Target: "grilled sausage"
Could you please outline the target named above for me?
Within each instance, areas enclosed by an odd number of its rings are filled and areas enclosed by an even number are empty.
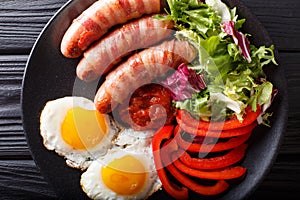
[[[99,0],[94,3],[75,19],[64,35],[61,44],[61,51],[64,56],[71,58],[76,58],[82,55],[82,52],[92,43],[98,39],[106,33],[108,29],[115,25],[124,23],[131,19],[138,18],[144,14],[159,13],[162,9],[162,4],[165,4],[164,1],[158,0]]]
[[[98,77],[108,72],[116,63],[120,61],[120,58],[137,49],[145,48],[158,42],[172,35],[173,31],[169,29],[173,27],[173,22],[169,20],[162,20],[154,19],[152,14],[147,16],[140,18],[125,24],[120,28],[118,28],[111,32],[107,35],[102,38],[94,44],[84,52],[84,56],[79,63],[77,67],[77,75],[80,79],[88,82],[94,80]]]
[[[154,79],[165,73],[172,68],[174,69],[180,64],[184,62],[190,62],[196,57],[196,49],[186,41],[172,40],[163,43],[154,47],[151,47],[133,55],[126,61],[122,63],[105,77],[107,78],[98,90],[94,100],[95,105],[98,111],[102,113],[110,113],[118,103],[122,103],[134,90],[143,85],[150,83]]]

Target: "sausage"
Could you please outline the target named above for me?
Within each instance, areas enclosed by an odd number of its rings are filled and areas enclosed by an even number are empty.
[[[161,3],[161,0],[98,0],[89,7],[84,11],[75,19],[67,30],[62,40],[61,45],[61,51],[63,55],[69,58],[76,58],[82,55],[82,52],[92,43],[98,39],[106,33],[108,29],[115,25],[124,23],[131,19],[138,18],[145,14],[159,13],[162,9],[162,5],[165,4],[164,0]]]
[[[150,83],[154,79],[161,75],[163,75],[169,70],[173,68],[174,69],[183,62],[191,62],[196,56],[196,51],[194,47],[186,41],[173,40],[166,41],[157,46],[151,47],[133,55],[126,61],[122,63],[107,75],[105,80],[98,90],[94,100],[95,105],[98,111],[102,113],[110,113],[118,103],[122,103],[134,90],[143,85]]]
[[[120,28],[118,28],[108,34],[91,46],[88,50],[84,52],[84,56],[79,63],[77,67],[77,75],[80,79],[88,82],[94,80],[98,77],[108,72],[120,59],[122,57],[133,51],[138,49],[145,48],[158,42],[172,35],[174,31],[170,30],[173,26],[173,22],[169,20],[162,20],[154,19],[152,14],[147,16],[140,18],[125,24]]]

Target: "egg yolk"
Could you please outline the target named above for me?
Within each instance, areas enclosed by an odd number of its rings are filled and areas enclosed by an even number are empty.
[[[106,166],[102,168],[102,179],[105,185],[113,191],[120,195],[131,195],[136,194],[143,189],[144,185],[146,181],[147,174],[144,166],[141,161],[132,156],[128,155],[121,158],[115,159]]]
[[[61,131],[62,137],[64,141],[75,149],[82,150],[86,150],[94,147],[101,142],[107,131],[107,127],[106,122],[105,115],[101,114],[95,110],[87,110],[80,107],[75,107],[68,110],[68,111],[62,124]]]

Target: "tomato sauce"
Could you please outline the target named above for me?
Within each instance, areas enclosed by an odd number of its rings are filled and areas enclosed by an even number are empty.
[[[137,89],[131,96],[129,101],[129,105],[120,105],[118,109],[118,113],[121,123],[128,125],[133,128],[137,130],[142,130],[159,128],[163,126],[172,122],[175,116],[176,110],[172,105],[172,101],[170,93],[167,89],[162,86],[158,84],[147,84]]]

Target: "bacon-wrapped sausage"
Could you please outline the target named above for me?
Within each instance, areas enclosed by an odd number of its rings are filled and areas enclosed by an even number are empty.
[[[66,32],[62,40],[61,45],[61,51],[64,56],[71,58],[75,58],[81,56],[82,52],[92,43],[98,39],[108,31],[108,29],[115,25],[124,23],[131,19],[138,18],[145,14],[159,13],[162,9],[161,4],[164,4],[164,1],[158,0],[98,0],[88,8],[80,15],[76,18]]]
[[[169,29],[173,28],[173,22],[169,20],[160,20],[153,18],[153,15],[147,15],[147,16],[140,18],[125,24],[120,28],[118,28],[108,34],[91,46],[88,50],[84,52],[84,56],[79,63],[77,67],[77,76],[82,80],[86,81],[90,81],[94,80],[98,77],[106,73],[119,61],[122,56],[126,55],[131,52],[138,49],[145,48],[158,42],[172,35],[173,31]]]
[[[152,80],[160,76],[165,74],[168,70],[176,68],[178,65],[184,62],[191,62],[196,57],[196,49],[186,41],[172,40],[163,43],[154,47],[151,47],[133,55],[126,61],[121,64],[106,76],[106,79],[98,90],[94,100],[96,108],[102,113],[108,113],[119,103],[123,103],[123,101],[139,87],[146,84],[151,83]]]

